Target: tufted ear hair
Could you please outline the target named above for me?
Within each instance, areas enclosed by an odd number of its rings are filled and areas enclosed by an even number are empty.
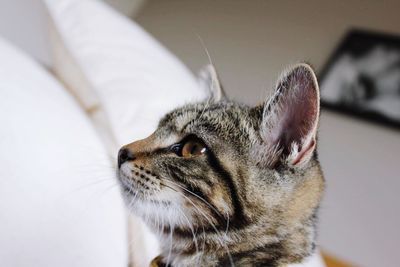
[[[316,139],[320,108],[319,89],[315,73],[311,67],[307,64],[297,64],[290,68],[282,74],[277,83],[275,92],[269,100],[264,105],[260,132],[263,142],[263,146],[266,151],[266,157],[269,167],[277,166],[277,163],[282,163],[291,167],[300,167],[305,165],[310,159],[314,153],[316,145]]]
[[[215,103],[225,99],[225,93],[223,89],[219,80],[218,75],[215,68],[212,64],[211,64],[204,66],[200,71],[198,77],[198,81],[200,86],[209,93],[209,101],[213,102]]]

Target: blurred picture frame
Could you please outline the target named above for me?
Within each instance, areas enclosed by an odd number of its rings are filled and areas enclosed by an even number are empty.
[[[321,91],[321,105],[326,108],[400,129],[400,36],[357,29],[353,29],[347,33],[322,70],[319,76]]]

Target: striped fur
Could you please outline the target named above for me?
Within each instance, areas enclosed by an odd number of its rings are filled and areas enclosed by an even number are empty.
[[[157,130],[148,138],[127,145],[122,148],[130,152],[131,158],[120,163],[118,174],[127,204],[130,210],[141,217],[159,237],[161,245],[160,265],[178,267],[197,266],[283,266],[301,261],[312,253],[315,245],[317,212],[324,186],[323,178],[315,149],[316,135],[319,112],[319,94],[315,76],[309,66],[301,64],[290,69],[278,82],[275,95],[263,105],[251,107],[227,101],[209,102],[189,105],[175,110],[165,116],[160,122]],[[174,152],[175,146],[194,138],[203,143],[207,150],[203,155],[185,158]]]

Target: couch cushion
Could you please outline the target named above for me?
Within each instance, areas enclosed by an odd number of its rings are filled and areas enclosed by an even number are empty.
[[[0,163],[0,266],[83,266],[102,266],[106,267],[127,266],[126,218],[123,205],[109,158],[104,147],[86,115],[62,86],[45,70],[0,38]]]

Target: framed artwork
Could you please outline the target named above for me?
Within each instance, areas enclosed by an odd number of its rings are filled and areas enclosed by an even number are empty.
[[[321,102],[324,107],[342,112],[395,127],[400,129],[400,36],[396,36],[387,34],[358,30],[352,30],[345,37],[330,58],[320,74]]]

